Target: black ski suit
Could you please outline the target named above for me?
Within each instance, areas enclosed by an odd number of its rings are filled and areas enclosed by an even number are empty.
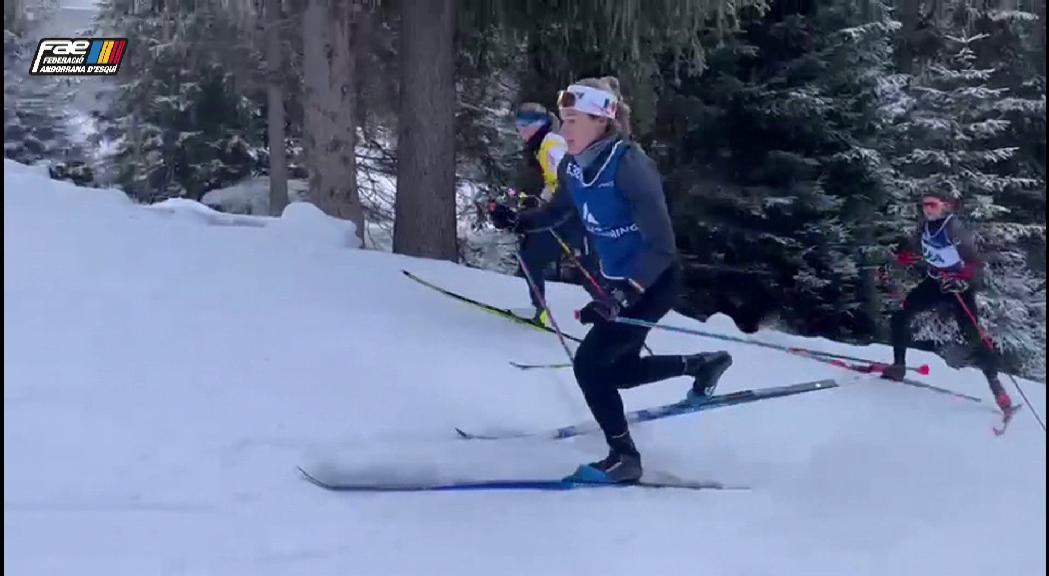
[[[905,365],[907,347],[910,342],[910,321],[916,313],[940,306],[946,306],[951,309],[958,325],[973,350],[973,356],[987,378],[993,393],[997,394],[1002,389],[997,379],[998,365],[997,354],[983,344],[978,329],[963,307],[962,302],[979,321],[975,292],[983,264],[972,237],[956,216],[950,215],[945,218],[922,223],[910,243],[910,248],[920,250],[925,260],[926,278],[906,295],[902,309],[894,313],[891,320],[892,340],[894,351],[894,364]],[[943,289],[941,273],[958,273],[967,269],[971,275],[968,289],[961,292],[948,292]]]

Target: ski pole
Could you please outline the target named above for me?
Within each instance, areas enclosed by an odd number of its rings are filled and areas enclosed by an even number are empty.
[[[864,358],[834,353],[807,349],[803,348],[792,348],[787,351],[792,353],[810,356],[817,356],[825,358],[870,363],[875,369],[871,372],[878,372],[877,368],[884,368],[889,365]],[[916,372],[922,375],[927,375],[931,372],[928,364],[923,364],[919,366],[905,366],[906,370]]]
[[[967,316],[979,333],[982,343],[989,349],[991,353],[997,353],[994,347],[993,341],[988,333],[979,322],[975,315],[958,292],[954,292],[955,296],[959,304]],[[1041,427],[1045,433],[1046,427],[1042,419],[1034,409],[1022,388],[1019,385],[1015,377],[1011,374],[1007,374]]]
[[[638,319],[620,316],[617,316],[614,321],[618,323],[682,333],[712,338],[721,340],[755,345],[766,348],[778,350],[786,352],[793,352],[800,349],[793,347],[769,343],[751,339],[708,332],[701,330],[670,325],[656,323]]]
[[[569,258],[573,265],[580,271],[597,294],[606,299],[609,297],[607,293],[585,267],[575,255],[572,250],[556,231],[552,229],[548,230],[559,244],[562,250]],[[650,355],[654,355],[654,353],[647,344],[643,343],[643,349]]]
[[[574,362],[574,358],[556,321],[552,312],[547,305],[542,295],[539,291],[527,267],[524,262],[520,252],[515,252],[516,258],[533,293],[538,301],[543,307],[546,310],[552,326],[570,362]]]
[[[813,360],[818,360],[834,358],[841,360],[850,360],[875,364],[881,364],[870,359],[848,356],[796,347],[770,343],[752,339],[714,333],[701,330],[649,322],[642,320],[620,316],[613,321],[625,324],[670,331],[712,338],[720,340],[752,345],[804,356],[814,356]],[[929,373],[928,364],[916,367],[907,368],[924,375]]]
[[[571,248],[560,236],[557,232],[552,229],[549,232],[559,244],[562,250],[569,258],[574,266],[580,271],[596,293],[603,297],[608,297],[604,290],[596,280],[582,264],[575,255]]]
[[[962,297],[960,293],[956,292],[954,294],[959,304],[969,319],[977,330],[982,343],[992,352],[996,352],[995,350],[993,341],[989,335],[980,324],[975,316]]]

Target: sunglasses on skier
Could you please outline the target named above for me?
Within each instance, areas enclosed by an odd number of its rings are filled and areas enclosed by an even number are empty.
[[[559,109],[574,109],[592,115],[615,119],[618,101],[615,95],[605,90],[588,86],[577,85],[573,84],[568,89],[559,91],[557,97],[557,105]]]
[[[574,93],[567,90],[559,90],[557,96],[557,106],[560,108],[573,108],[576,102],[579,97]]]
[[[937,208],[942,206],[945,204],[942,200],[934,199],[929,199],[927,200],[923,200],[922,205],[925,208]]]

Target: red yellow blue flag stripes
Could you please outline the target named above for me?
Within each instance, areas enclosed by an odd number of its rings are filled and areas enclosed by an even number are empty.
[[[96,65],[119,65],[127,40],[123,39],[94,39],[92,43],[86,63]]]

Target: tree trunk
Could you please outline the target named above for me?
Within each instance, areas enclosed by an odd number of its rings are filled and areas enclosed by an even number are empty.
[[[899,9],[901,28],[900,28],[896,54],[897,68],[901,73],[908,74],[912,73],[915,56],[916,33],[919,20],[919,0],[899,0]]]
[[[1046,71],[1046,0],[1036,0],[1036,8],[1039,19],[1041,23],[1039,27],[1040,45],[1040,50],[1039,67],[1041,75],[1045,77]]]
[[[376,25],[377,15],[375,9],[366,9],[361,12],[356,20],[353,35],[351,50],[356,62],[357,80],[355,87],[356,126],[366,133],[367,113],[368,115],[367,101],[365,92],[368,85],[367,79],[372,77],[374,70],[371,64],[373,37]]]
[[[454,0],[432,0],[423,2],[400,2],[401,24],[401,75],[400,110],[398,124],[398,171],[393,248],[395,253],[457,261],[455,166],[455,126],[456,96],[454,80],[454,41],[455,21]]]
[[[309,188],[311,200],[325,213],[355,222],[358,239],[363,237],[363,213],[358,193],[356,175],[355,84],[356,78],[356,60],[350,52],[354,19],[362,11],[361,0],[309,0],[303,15],[304,77],[304,145],[309,173]]]
[[[285,122],[284,97],[282,79],[282,51],[280,30],[282,19],[281,0],[267,0],[265,5],[267,28],[266,33],[268,76],[268,129],[270,172],[269,213],[274,216],[280,215],[288,204],[287,181],[287,167],[285,145]]]
[[[24,22],[25,12],[24,0],[4,0],[5,24],[5,28],[17,34],[21,34]]]

